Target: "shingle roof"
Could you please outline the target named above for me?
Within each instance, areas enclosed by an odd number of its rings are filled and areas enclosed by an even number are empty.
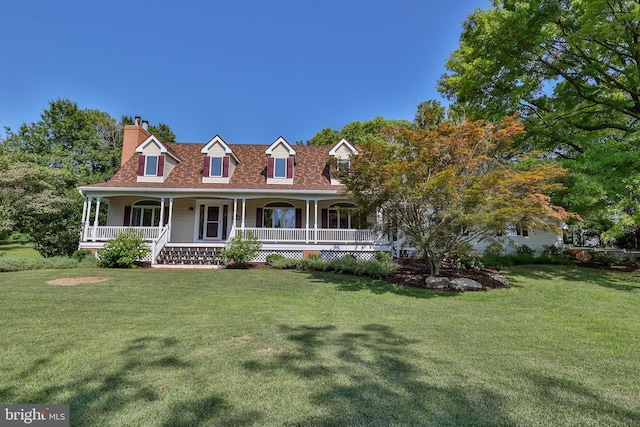
[[[200,152],[205,144],[168,143],[164,144],[175,156],[181,160],[168,176],[163,183],[153,182],[137,182],[138,153],[129,159],[113,177],[106,182],[85,186],[91,188],[155,188],[178,189],[210,189],[275,190],[340,190],[341,186],[331,185],[328,165],[330,146],[296,146],[296,160],[294,172],[293,184],[267,184],[266,174],[267,158],[265,151],[269,145],[228,144],[240,162],[237,166],[228,184],[220,183],[203,183],[202,178],[204,154]]]

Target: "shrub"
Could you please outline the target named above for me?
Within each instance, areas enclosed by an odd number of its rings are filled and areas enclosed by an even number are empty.
[[[496,255],[502,255],[504,250],[503,248],[500,244],[496,242],[492,242],[486,247],[484,251],[484,255],[489,255],[487,256]]]
[[[298,262],[297,268],[304,270],[308,270],[325,271],[330,268],[330,264],[326,259],[321,258],[319,254],[310,254],[304,259]]]
[[[281,260],[285,258],[283,255],[275,253],[272,253],[266,256],[266,264],[274,266],[273,265],[273,263],[277,260]]]
[[[527,255],[532,257],[535,256],[536,252],[535,250],[525,244],[521,245],[516,248],[516,254],[519,255]]]
[[[101,267],[112,268],[132,268],[136,266],[135,262],[140,260],[146,256],[150,250],[146,244],[141,234],[132,229],[127,229],[119,234],[113,239],[106,243],[104,247],[98,250],[99,261],[98,263]]]
[[[274,268],[279,269],[294,269],[298,268],[299,262],[299,260],[292,259],[286,258],[282,257],[284,258],[277,258],[273,259],[271,264]]]
[[[465,254],[461,254],[458,259],[453,264],[458,268],[465,268],[471,270],[479,270],[484,267],[484,263],[481,257],[476,255]]]
[[[560,247],[553,245],[547,245],[543,246],[543,255],[548,255],[556,257],[561,257],[562,255],[562,250]]]
[[[226,247],[222,249],[221,256],[224,262],[228,264],[232,264],[234,268],[247,268],[250,261],[255,257],[262,246],[262,242],[259,241],[257,235],[251,232],[242,233],[242,231],[238,231],[237,235],[230,239]]]
[[[376,252],[375,257],[375,259],[379,262],[387,263],[391,263],[392,261],[392,259],[390,253],[386,252],[378,251],[380,252]]]
[[[604,254],[595,253],[593,256],[593,261],[595,262],[604,264],[608,266],[616,265],[620,263],[619,259],[615,257],[610,255]]]
[[[78,249],[72,254],[72,258],[78,261],[83,261],[85,258],[94,256],[92,252],[88,250],[84,249]]]

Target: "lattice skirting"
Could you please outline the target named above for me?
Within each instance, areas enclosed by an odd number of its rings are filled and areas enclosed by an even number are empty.
[[[348,254],[354,255],[357,259],[366,260],[375,260],[375,252],[371,251],[367,252],[322,250],[319,253],[320,257],[328,261],[339,259]],[[251,262],[266,262],[266,257],[270,254],[274,253],[279,254],[288,259],[303,259],[303,250],[261,250],[258,254]]]

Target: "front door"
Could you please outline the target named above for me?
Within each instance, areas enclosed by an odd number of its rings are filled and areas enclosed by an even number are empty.
[[[198,240],[227,240],[229,207],[225,204],[199,204],[198,227]]]
[[[205,216],[205,229],[204,238],[208,239],[221,240],[221,227],[222,223],[221,218],[221,211],[220,206],[207,206]]]

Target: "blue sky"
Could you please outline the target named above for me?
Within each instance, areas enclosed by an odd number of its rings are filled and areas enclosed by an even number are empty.
[[[412,119],[418,103],[428,99],[441,99],[435,87],[448,56],[457,48],[462,22],[476,7],[486,9],[490,0],[238,0],[25,0],[0,2],[0,42],[3,66],[0,75],[0,125],[16,130],[21,124],[37,121],[50,100],[69,98],[82,107],[102,110],[114,117],[139,115],[153,124],[168,123],[180,142],[205,142],[217,134],[230,143],[271,143],[282,134],[290,143],[308,139],[325,127],[337,129],[354,120],[364,121],[380,116],[390,119]]]

